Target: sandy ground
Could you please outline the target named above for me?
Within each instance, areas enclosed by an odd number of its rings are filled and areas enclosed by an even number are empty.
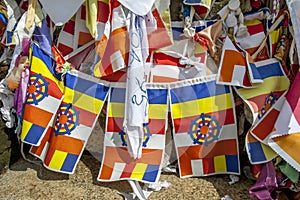
[[[66,175],[50,171],[42,167],[21,159],[10,167],[4,174],[0,175],[0,199],[25,199],[90,199],[124,199],[116,192],[120,191],[130,193],[131,189],[128,183],[124,181],[105,183],[96,181],[100,165],[100,162],[91,155],[83,155],[73,175]],[[244,176],[240,176],[240,181],[233,185],[227,184],[230,180],[228,175],[220,175],[201,178],[192,178],[180,179],[177,174],[172,174],[162,173],[160,181],[167,181],[172,184],[168,188],[164,188],[158,192],[154,192],[150,195],[149,200],[168,199],[220,199],[228,194],[233,200],[249,199],[248,188],[254,184],[254,182],[245,178]]]

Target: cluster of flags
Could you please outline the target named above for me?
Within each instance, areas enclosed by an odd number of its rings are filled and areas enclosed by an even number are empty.
[[[171,84],[170,94],[171,102],[171,112],[173,124],[173,137],[178,159],[180,176],[182,177],[203,176],[215,174],[240,174],[236,120],[233,97],[229,86],[217,85],[215,79],[215,75],[203,79],[188,80]]]
[[[30,48],[30,73],[27,89],[27,94],[23,109],[21,137],[22,142],[31,145],[30,153],[40,159],[46,168],[58,172],[70,174],[74,173],[89,138],[103,108],[106,103],[106,117],[103,155],[97,181],[137,180],[146,183],[153,183],[159,180],[165,153],[166,133],[168,126],[172,126],[172,133],[178,162],[180,178],[195,177],[219,174],[241,174],[240,165],[234,91],[249,109],[252,117],[252,125],[246,135],[245,144],[249,159],[252,164],[266,163],[279,155],[300,172],[300,160],[296,153],[300,145],[299,140],[300,116],[298,111],[299,87],[300,76],[299,72],[292,83],[287,77],[280,62],[274,58],[258,61],[251,57],[265,37],[262,23],[258,18],[266,11],[245,17],[245,24],[248,28],[249,34],[246,39],[234,43],[230,37],[224,38],[221,58],[216,74],[211,75],[207,73],[209,55],[206,48],[197,42],[191,46],[191,39],[182,39],[183,25],[173,21],[169,30],[158,10],[154,7],[143,20],[147,25],[147,33],[139,36],[139,40],[148,41],[147,52],[141,46],[139,54],[148,56],[147,62],[151,62],[147,82],[141,83],[140,88],[145,94],[147,119],[142,125],[142,141],[141,155],[135,160],[127,148],[129,135],[124,128],[127,98],[126,71],[134,58],[137,66],[141,64],[137,54],[138,47],[134,46],[127,23],[128,17],[119,0],[93,0],[95,4],[83,3],[70,19],[63,26],[57,42],[57,49],[52,47],[51,52],[45,51],[44,45],[51,46],[50,35],[46,35],[47,29],[37,29],[35,40],[40,42],[32,42]],[[58,66],[64,66],[69,55],[78,49],[87,45],[95,49],[97,54],[92,76],[73,68],[59,75],[56,70]],[[269,36],[272,57],[279,38],[274,37],[282,34],[282,30],[276,29]],[[213,21],[199,21],[191,25],[198,33],[217,22]],[[206,11],[211,3],[203,4],[199,1],[184,0],[185,5],[198,5]],[[6,13],[0,11],[0,22],[6,24]],[[134,29],[136,34],[142,34],[135,20]],[[110,80],[115,74],[115,80],[110,82],[104,81],[106,76]],[[39,34],[45,35],[45,38],[38,38]],[[170,115],[172,124],[167,124]],[[160,38],[166,38],[163,42]]]

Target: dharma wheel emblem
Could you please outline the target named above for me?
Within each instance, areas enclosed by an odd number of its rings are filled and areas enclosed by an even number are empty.
[[[49,83],[43,78],[41,74],[32,74],[30,77],[27,90],[27,98],[26,103],[29,104],[33,104],[38,105],[38,103],[48,96],[48,87]]]
[[[266,98],[264,102],[264,104],[262,108],[259,112],[258,117],[258,119],[261,119],[266,112],[273,106],[278,99],[278,97],[271,92]]]
[[[56,135],[66,135],[66,134],[70,135],[73,130],[79,125],[79,114],[77,110],[71,105],[73,104],[62,103],[58,111],[56,120],[54,128],[54,131]]]
[[[214,116],[207,115],[203,113],[201,115],[194,120],[192,120],[189,133],[188,133],[195,144],[201,144],[207,145],[213,142],[218,140],[220,132],[221,127],[218,122]]]

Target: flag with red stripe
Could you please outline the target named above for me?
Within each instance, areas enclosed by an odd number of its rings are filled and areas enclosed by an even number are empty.
[[[100,171],[97,179],[100,181],[136,180],[148,183],[156,182],[160,176],[161,166],[163,159],[165,140],[167,113],[167,97],[168,91],[166,87],[162,85],[147,85],[148,101],[149,105],[148,112],[149,119],[147,124],[144,124],[144,133],[142,155],[140,159],[134,160],[130,155],[127,149],[126,133],[122,130],[123,124],[125,103],[125,84],[116,83],[111,89],[108,105],[107,116],[107,123],[104,142],[104,153]]]
[[[32,43],[30,59],[31,59],[30,74],[29,81],[27,89],[27,94],[26,101],[24,107],[23,121],[22,124],[21,140],[26,143],[33,145],[39,145],[47,129],[52,126],[56,113],[63,98],[63,89],[64,85],[63,82],[56,77],[54,69],[56,65],[52,57],[43,51],[36,43]]]
[[[91,76],[75,70],[69,70],[64,77],[65,83],[64,98],[57,112],[55,125],[47,130],[46,136],[39,146],[31,148],[31,153],[39,158],[43,161],[45,167],[50,170],[69,174],[73,174],[76,168],[78,162],[86,145],[88,139],[94,127],[108,93],[109,87],[108,87],[98,79]]]
[[[255,88],[250,88],[234,87],[237,93],[242,99],[249,107],[252,113],[252,122],[255,123],[259,120],[266,111],[270,107],[283,95],[286,93],[290,85],[289,80],[283,70],[281,65],[279,61],[275,59],[267,59],[269,60],[260,61],[255,63],[257,67],[258,73],[262,75],[263,84]]]
[[[242,87],[247,88],[255,87],[259,85],[263,82],[261,75],[258,71],[256,65],[252,59],[248,52],[242,49],[233,43],[229,37],[226,37],[224,42],[219,68],[217,75],[217,83],[225,85],[238,86]]]
[[[204,78],[192,79],[170,84],[171,106],[171,112],[173,123],[173,133],[174,141],[178,158],[180,177],[188,177],[203,176],[217,174],[240,174],[236,121],[231,88],[229,86],[217,85],[215,74]]]
[[[298,170],[300,170],[300,163],[298,157],[293,151],[297,152],[297,150],[300,146],[299,147],[300,143],[296,141],[299,139],[300,121],[300,109],[299,111],[300,105],[299,103],[300,95],[299,85],[300,81],[300,73],[298,72],[286,96],[282,106],[281,110],[275,123],[274,130],[271,135],[269,141],[268,139],[268,144],[283,158],[294,167]]]

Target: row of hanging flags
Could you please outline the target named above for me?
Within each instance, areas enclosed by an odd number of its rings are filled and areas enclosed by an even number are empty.
[[[246,39],[235,42],[230,37],[224,37],[220,64],[214,74],[208,75],[207,70],[207,49],[198,43],[191,48],[189,40],[182,39],[180,34],[183,30],[179,23],[173,23],[172,28],[168,30],[168,25],[156,8],[146,15],[147,34],[140,38],[147,38],[149,53],[142,49],[138,57],[132,50],[137,47],[129,43],[130,33],[126,21],[126,16],[119,1],[98,0],[95,7],[91,7],[88,1],[77,6],[73,5],[72,9],[78,10],[74,16],[64,20],[56,20],[54,24],[65,24],[58,38],[57,45],[50,45],[53,56],[45,50],[46,38],[41,38],[36,42],[32,42],[30,48],[30,76],[28,82],[26,99],[23,108],[21,141],[32,146],[29,152],[41,159],[46,168],[59,172],[71,174],[75,172],[76,167],[105,102],[106,104],[106,122],[104,142],[104,152],[97,181],[136,180],[149,183],[159,180],[163,161],[168,117],[170,112],[173,136],[178,162],[180,178],[220,174],[240,174],[237,122],[235,114],[235,102],[233,90],[252,111],[253,123],[245,138],[249,159],[252,164],[265,163],[279,155],[300,172],[300,161],[296,153],[299,148],[299,119],[298,104],[299,94],[298,90],[299,72],[293,80],[288,79],[282,66],[278,59],[262,56],[257,59],[252,56],[266,36],[270,39],[270,49],[280,40],[280,34],[265,35],[261,19],[262,13],[266,14],[266,9],[245,17],[245,24],[248,28],[249,34]],[[142,144],[141,155],[135,160],[128,149],[128,135],[124,127],[127,87],[125,82],[114,82],[126,74],[125,68],[134,61],[143,61],[139,56],[150,54],[150,66],[147,83],[143,83],[140,88],[146,95],[139,100],[147,99],[147,119],[142,125],[143,136],[140,140]],[[86,45],[90,46],[95,38],[97,57],[94,69],[94,77],[75,69],[68,70],[63,76],[55,72],[55,67],[66,63],[64,57]],[[195,24],[197,32],[204,31],[217,21],[204,21]],[[45,1],[40,1],[43,6],[52,6]],[[277,33],[283,32],[276,28]],[[81,62],[77,60],[74,66]]]
[[[107,101],[107,107],[106,126],[104,142],[104,153],[98,178],[99,181],[105,181],[128,180],[132,179],[147,182],[156,182],[159,177],[163,159],[166,136],[169,103],[174,126],[174,138],[180,166],[180,173],[182,177],[198,176],[225,173],[240,174],[239,164],[234,101],[230,87],[215,84],[215,75],[205,78],[192,79],[181,82],[175,82],[170,85],[158,83],[150,83],[146,85],[148,98],[148,122],[143,125],[144,133],[142,155],[140,159],[133,159],[128,152],[126,134],[123,129],[126,83],[110,83],[93,77],[73,69],[66,73],[62,82],[51,72],[54,60],[41,49],[35,42],[31,44],[31,65],[30,80],[28,85],[21,136],[22,141],[32,145],[30,152],[42,160],[45,167],[52,170],[64,173],[74,173],[75,169],[105,101]],[[37,68],[41,69],[38,73],[33,70]]]

